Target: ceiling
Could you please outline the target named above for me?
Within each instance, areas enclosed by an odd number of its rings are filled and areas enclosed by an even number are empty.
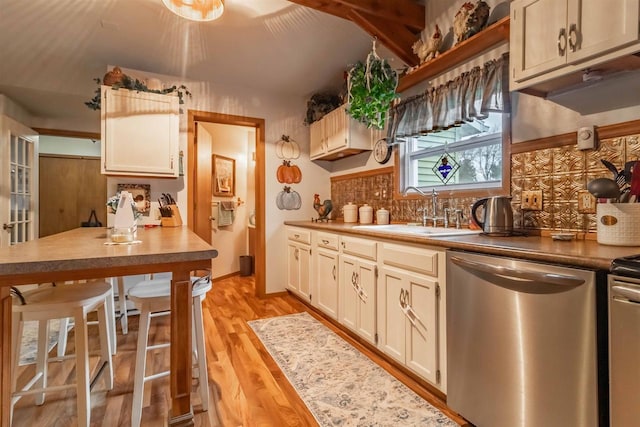
[[[165,8],[160,0],[0,0],[3,6],[0,15],[0,92],[26,108],[34,116],[53,119],[97,117],[83,104],[93,96],[96,85],[93,79],[104,75],[109,65],[223,85],[248,87],[265,92],[307,97],[318,91],[341,86],[343,73],[352,64],[365,58],[372,45],[372,34],[388,46],[382,53],[403,58],[402,49],[407,50],[408,34],[416,31],[420,20],[407,19],[407,5],[415,0],[400,0],[392,2],[352,0],[225,0],[225,14],[220,19],[207,23],[196,23],[178,17]],[[380,9],[387,19],[371,13]],[[400,9],[379,4],[402,4]],[[393,67],[401,68],[405,65],[398,59]],[[388,36],[382,34],[386,27]]]

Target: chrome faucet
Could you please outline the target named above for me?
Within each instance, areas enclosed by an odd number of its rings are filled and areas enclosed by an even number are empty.
[[[431,195],[432,199],[432,208],[433,216],[429,218],[426,211],[426,209],[423,205],[422,213],[423,211],[423,226],[426,226],[427,219],[431,219],[433,222],[433,226],[436,227],[437,225],[437,221],[444,218],[438,216],[437,208],[438,206],[438,194],[433,187]],[[413,186],[407,186],[402,194],[406,196],[410,189],[418,193],[425,198],[429,196],[418,188]],[[448,222],[446,218],[444,222]]]

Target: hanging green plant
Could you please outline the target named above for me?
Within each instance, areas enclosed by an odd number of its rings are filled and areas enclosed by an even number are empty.
[[[349,106],[347,111],[351,117],[367,125],[368,128],[374,127],[378,129],[384,128],[391,102],[397,97],[396,90],[398,82],[398,77],[396,72],[385,59],[381,59],[377,54],[374,40],[372,51],[368,55],[365,63],[359,62],[349,71],[348,76]]]

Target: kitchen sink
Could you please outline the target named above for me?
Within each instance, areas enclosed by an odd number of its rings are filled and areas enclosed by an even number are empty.
[[[406,224],[390,224],[386,225],[356,225],[352,227],[353,229],[371,231],[394,234],[402,234],[426,236],[438,237],[443,236],[451,236],[469,234],[479,234],[482,230],[458,229],[454,228],[434,227]]]

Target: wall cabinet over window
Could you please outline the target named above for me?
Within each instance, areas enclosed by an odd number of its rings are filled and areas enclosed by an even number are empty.
[[[511,3],[510,66],[511,90],[518,90],[536,84],[577,72],[581,74],[582,70],[633,52],[638,49],[638,36],[639,0],[516,0]]]
[[[364,151],[371,150],[371,132],[364,124],[360,123],[353,119],[347,114],[346,109],[347,105],[344,104],[310,125],[310,156],[311,160],[334,160],[351,155],[360,153]]]
[[[179,100],[177,96],[135,91],[124,89],[114,89],[109,86],[102,86],[101,119],[102,156],[101,173],[109,175],[144,176],[155,177],[177,177],[179,170],[178,162],[179,144]]]

